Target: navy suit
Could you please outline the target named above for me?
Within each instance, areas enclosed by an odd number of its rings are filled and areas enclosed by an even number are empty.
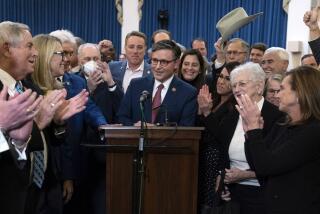
[[[167,114],[168,122],[176,122],[180,126],[194,126],[195,118],[197,110],[197,91],[195,88],[179,79],[174,76],[165,97],[158,112],[157,117],[155,123],[166,123],[165,118]],[[151,76],[147,76],[141,78],[133,79],[130,84],[126,93],[122,101],[118,114],[119,121],[124,125],[130,126],[137,122],[141,120],[140,115],[140,96],[142,91],[147,91],[152,94],[154,83],[154,78]],[[148,123],[151,123],[152,113],[152,103],[151,99],[147,99],[145,103],[145,118]]]
[[[69,152],[69,154],[72,154],[72,162],[64,157],[62,161],[63,165],[62,169],[64,178],[67,179],[73,179],[81,177],[81,174],[78,174],[81,172],[80,156],[80,144],[85,132],[85,128],[87,124],[92,127],[97,128],[101,125],[107,124],[105,118],[100,110],[93,101],[89,98],[85,110],[73,116],[68,120],[67,124],[66,139],[65,138],[66,143],[73,146],[73,151],[63,151],[65,152]],[[67,100],[75,96],[83,90],[87,88],[85,80],[78,75],[72,74],[66,72],[63,77],[64,86],[67,91]]]
[[[65,180],[75,180],[75,191],[71,200],[64,208],[64,213],[90,213],[88,206],[89,203],[86,189],[88,185],[87,180],[91,177],[96,177],[89,173],[89,162],[90,160],[89,155],[90,153],[88,149],[79,145],[83,142],[88,142],[85,138],[86,130],[89,126],[97,130],[98,126],[106,124],[106,120],[101,111],[92,100],[90,97],[86,105],[86,109],[70,118],[67,122],[67,126],[64,151],[64,155],[62,161],[62,169]],[[71,98],[75,96],[84,89],[87,89],[86,80],[76,74],[64,73],[63,80],[67,93],[67,99]],[[68,145],[72,146],[70,150]]]
[[[111,62],[109,63],[109,67],[113,77],[114,81],[116,82],[122,87],[123,80],[124,76],[127,66],[127,61],[122,62],[120,61],[114,61],[116,62]],[[144,61],[143,77],[148,75],[152,75],[151,68],[150,64],[147,63],[147,61]]]

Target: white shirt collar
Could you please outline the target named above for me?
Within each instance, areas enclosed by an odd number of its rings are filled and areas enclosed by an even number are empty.
[[[3,85],[7,86],[8,88],[8,92],[10,96],[14,96],[15,92],[15,86],[17,82],[10,74],[5,71],[1,69],[0,70],[0,80],[2,81]]]
[[[131,70],[133,72],[143,71],[144,67],[144,60],[143,60],[139,67],[135,70],[132,70],[129,66],[129,62],[127,62],[126,69],[127,70]]]
[[[154,88],[155,89],[157,89],[160,84],[163,84],[164,85],[164,89],[168,89],[171,83],[174,76],[173,74],[171,77],[164,82],[161,82],[155,79]]]
[[[261,112],[263,106],[264,100],[265,100],[263,96],[262,97],[260,100],[260,101],[257,102],[258,107]]]

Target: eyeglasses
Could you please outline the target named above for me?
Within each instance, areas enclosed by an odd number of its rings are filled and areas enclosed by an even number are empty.
[[[151,59],[151,64],[155,66],[158,65],[159,62],[161,64],[159,65],[165,67],[166,66],[170,63],[176,60],[177,59],[169,60],[161,60],[154,58]]]
[[[65,58],[66,57],[68,56],[71,57],[75,54],[74,53],[73,51],[68,52],[70,51],[64,51]]]
[[[277,89],[267,89],[267,93],[276,95],[277,94],[280,92],[280,89],[276,90]]]
[[[226,55],[229,56],[231,55],[238,56],[241,54],[246,53],[248,52],[240,51],[226,51]]]
[[[238,86],[240,88],[246,88],[246,87],[250,81],[251,81],[253,80],[249,80],[245,81],[241,81],[234,83],[230,86],[232,86],[232,89],[234,89]]]
[[[63,59],[65,57],[65,53],[61,51],[55,51],[57,52],[53,52],[53,54],[61,56]]]
[[[218,78],[228,81],[230,81],[230,76],[224,76],[223,74],[219,74],[221,75],[218,75]]]

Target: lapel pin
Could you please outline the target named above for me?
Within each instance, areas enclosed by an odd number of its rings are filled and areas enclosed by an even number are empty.
[[[176,92],[176,88],[174,87],[172,87],[172,92]]]

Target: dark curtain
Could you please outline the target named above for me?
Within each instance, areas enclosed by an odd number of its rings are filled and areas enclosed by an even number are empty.
[[[0,2],[0,21],[7,20],[21,22],[27,24],[31,29],[33,35],[50,32],[59,29],[67,29],[88,42],[96,43],[105,38],[112,40],[118,53],[120,53],[121,43],[121,27],[116,18],[116,9],[114,4],[114,0],[4,0]]]
[[[169,18],[168,30],[172,33],[173,39],[189,48],[192,38],[201,37],[208,41],[209,54],[213,54],[214,50],[213,45],[220,35],[215,26],[219,19],[231,10],[241,6],[244,8],[249,15],[262,11],[264,14],[256,19],[254,22],[246,26],[231,37],[239,37],[251,44],[257,42],[263,42],[270,46],[276,46],[285,47],[286,41],[287,15],[282,8],[282,0],[173,0],[145,0],[143,5],[141,25],[140,29],[148,35],[150,43],[152,32],[160,28],[160,24],[158,20],[158,10],[168,10]]]

